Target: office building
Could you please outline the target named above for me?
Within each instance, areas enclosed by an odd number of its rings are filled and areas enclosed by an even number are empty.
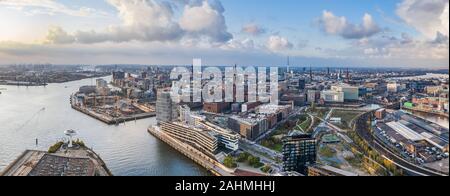
[[[400,85],[394,82],[390,82],[392,83],[388,83],[387,86],[387,91],[391,93],[397,93],[399,91],[400,87]]]
[[[218,146],[218,140],[217,135],[213,132],[187,126],[177,122],[161,122],[160,125],[162,131],[166,133],[172,137],[189,144],[194,146],[201,151],[213,157],[216,153]]]
[[[308,90],[307,95],[307,102],[310,103],[316,103],[320,98],[320,91],[314,90]]]
[[[331,87],[331,90],[337,92],[343,92],[344,94],[344,100],[347,101],[355,101],[359,100],[359,89],[360,88],[347,85],[336,85]]]
[[[230,103],[220,102],[218,103],[204,103],[203,105],[203,109],[205,112],[214,113],[222,113],[230,109]]]
[[[308,166],[315,164],[316,160],[316,146],[317,141],[311,135],[305,134],[295,131],[293,131],[287,136],[283,138],[283,147],[282,151],[283,157],[283,171],[295,171],[303,174],[307,174],[308,170]]]
[[[325,102],[339,103],[343,103],[344,101],[344,96],[345,98],[344,92],[341,92],[329,90],[327,91],[322,91],[321,94],[321,99]]]
[[[162,89],[158,90],[157,95],[156,108],[157,118],[156,118],[159,125],[162,122],[171,122],[178,119],[178,108],[177,103],[175,103],[172,99],[170,94],[170,90],[164,89]]]
[[[253,140],[257,138],[260,134],[265,133],[268,129],[268,123],[266,119],[260,118],[250,119],[252,118],[243,118],[235,116],[228,118],[228,128],[239,134],[243,137],[249,140]]]
[[[97,89],[103,88],[107,88],[108,86],[107,81],[103,79],[97,79],[96,81],[96,85]]]

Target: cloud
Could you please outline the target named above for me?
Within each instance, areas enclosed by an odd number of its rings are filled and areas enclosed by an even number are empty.
[[[267,42],[267,47],[270,51],[275,52],[285,51],[293,48],[293,45],[287,38],[276,35],[272,35],[274,36],[270,36]]]
[[[319,20],[319,26],[325,33],[333,35],[338,35],[344,38],[349,39],[360,39],[366,37],[370,37],[382,31],[382,30],[373,20],[372,16],[366,13],[363,17],[362,24],[356,25],[348,22],[346,17],[339,17],[335,16],[332,12],[327,11],[323,11],[323,15]]]
[[[244,25],[242,28],[241,32],[246,33],[251,35],[256,36],[266,33],[266,29],[265,29],[260,26],[256,24],[251,23],[251,24]]]
[[[178,3],[184,5],[184,10],[178,22],[175,16],[173,4],[167,1],[147,0],[107,0],[108,3],[118,10],[118,15],[122,22],[120,25],[113,25],[102,31],[77,31],[70,34],[59,28],[56,33],[53,28],[49,30],[46,43],[61,44],[67,44],[71,40],[76,43],[86,43],[84,44],[107,42],[128,42],[132,41],[153,42],[167,42],[178,41],[184,38],[189,39],[197,39],[202,40],[206,39],[211,42],[218,43],[225,43],[233,38],[232,34],[228,32],[224,16],[223,15],[224,10],[219,1],[208,0],[200,1],[179,1]]]
[[[307,47],[308,47],[309,43],[309,41],[307,40],[300,40],[297,45],[298,50],[299,49],[303,49]]]
[[[44,42],[50,44],[56,44],[54,43],[63,44],[71,43],[75,42],[75,37],[71,35],[70,35],[60,27],[58,26],[52,26],[54,27],[50,27],[47,33],[47,34],[46,38]]]
[[[194,37],[200,37],[205,36],[209,38],[214,42],[226,42],[232,39],[233,35],[227,31],[227,28],[224,15],[223,14],[225,10],[220,2],[221,1],[209,1],[205,0],[199,5],[186,5],[182,16],[179,21],[180,27],[190,35]]]
[[[440,34],[449,37],[449,0],[403,0],[397,7],[396,13],[405,23],[413,27],[419,32],[429,39],[435,39],[438,34]]]
[[[371,38],[361,39],[354,43],[352,47],[346,50],[349,56],[353,55],[358,56],[359,51],[362,51],[363,57],[389,59],[402,59],[406,62],[423,62],[427,60],[431,62],[448,62],[449,58],[448,54],[449,52],[448,37],[440,35],[437,39],[429,41],[426,40],[416,39],[405,33],[402,33],[400,37],[390,36],[385,35]]]
[[[14,9],[21,10],[30,15],[43,14],[50,15],[54,15],[58,13],[67,15],[80,17],[95,16],[106,16],[107,14],[106,12],[92,8],[86,7],[80,7],[77,9],[70,8],[54,0],[0,0],[0,6],[3,6]]]

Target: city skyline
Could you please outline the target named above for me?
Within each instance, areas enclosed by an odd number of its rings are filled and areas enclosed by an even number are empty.
[[[189,64],[193,57],[201,58],[209,65],[229,65],[234,64],[271,66],[284,64],[287,56],[291,56],[292,65],[367,67],[386,66],[391,67],[430,68],[435,69],[448,67],[448,50],[449,46],[448,31],[448,0],[424,1],[415,0],[343,2],[335,5],[326,0],[312,2],[285,0],[280,3],[273,1],[257,2],[253,0],[242,1],[230,0],[226,1],[214,0],[133,0],[129,1],[117,0],[78,1],[56,0],[0,0],[0,16],[3,20],[0,26],[0,64],[41,63],[64,64]]]

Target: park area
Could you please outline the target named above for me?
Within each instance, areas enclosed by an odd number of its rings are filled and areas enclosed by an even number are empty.
[[[340,128],[346,130],[350,129],[351,128],[351,124],[354,119],[360,115],[364,113],[360,111],[345,110],[333,109],[331,112],[330,119],[337,118],[337,119],[341,119],[340,122],[341,123],[332,123],[334,124]]]

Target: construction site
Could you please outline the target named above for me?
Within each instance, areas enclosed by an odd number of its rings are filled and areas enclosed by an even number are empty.
[[[107,124],[119,124],[128,121],[132,121],[156,116],[155,108],[154,104],[146,103],[140,103],[135,99],[124,98],[118,93],[112,93],[108,87],[100,87],[96,86],[82,86],[79,91],[71,96],[70,101],[72,108],[90,116]]]

